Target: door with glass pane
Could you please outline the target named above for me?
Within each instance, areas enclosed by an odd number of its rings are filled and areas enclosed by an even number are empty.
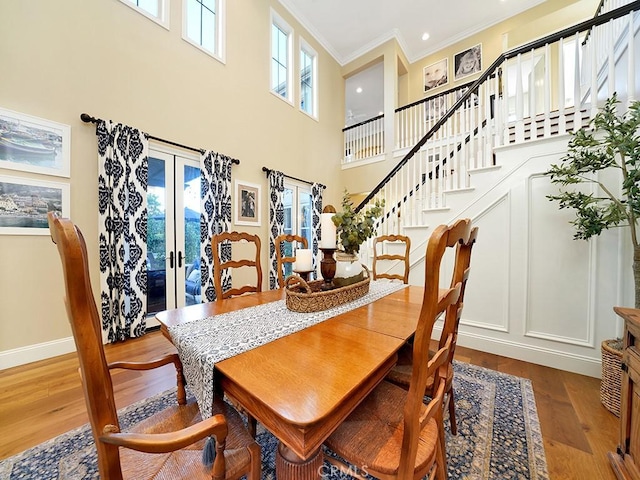
[[[149,161],[147,244],[147,311],[149,315],[170,308],[174,308],[201,302],[200,273],[200,169],[198,160],[168,153],[150,150]]]
[[[284,185],[283,199],[284,215],[284,233],[299,235],[307,239],[307,243],[310,249],[312,244],[312,205],[311,186],[300,182],[291,182],[287,181]],[[285,247],[284,256],[294,256],[292,245],[285,242]],[[284,266],[285,272],[285,278],[292,274],[292,264],[287,262]]]

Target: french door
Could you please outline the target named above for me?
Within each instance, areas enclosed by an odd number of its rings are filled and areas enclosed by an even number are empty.
[[[200,278],[200,166],[198,158],[185,156],[151,148],[149,154],[149,175],[147,199],[148,203],[147,242],[147,311],[149,316],[153,316],[156,312],[171,308],[175,308],[200,302],[201,297]]]
[[[308,243],[308,248],[312,248],[312,205],[311,186],[301,182],[287,180],[284,183],[283,202],[284,212],[284,225],[283,229],[285,234],[295,234],[306,238]],[[285,243],[284,252],[284,256],[294,256],[295,254],[290,244]],[[292,263],[284,263],[285,274],[285,278],[292,274]]]

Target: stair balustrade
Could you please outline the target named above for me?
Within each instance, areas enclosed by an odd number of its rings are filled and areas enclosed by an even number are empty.
[[[476,81],[397,109],[394,120],[396,151],[404,154],[403,158],[355,209],[365,209],[377,200],[385,200],[384,212],[378,223],[378,235],[402,233],[404,228],[424,225],[429,211],[447,209],[447,193],[472,189],[471,172],[495,167],[494,149],[498,147],[563,134],[586,125],[604,101],[616,91],[625,106],[637,97],[637,82],[635,61],[638,39],[640,1],[609,0],[602,5],[596,17],[543,38],[501,54]],[[345,151],[350,152],[352,160],[366,158],[366,150],[376,143],[362,138],[383,138],[384,117],[380,116],[349,129],[350,142],[347,147],[345,131]],[[369,129],[369,134],[359,133],[360,128]]]

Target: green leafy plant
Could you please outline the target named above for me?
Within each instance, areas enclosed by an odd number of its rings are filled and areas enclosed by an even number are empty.
[[[614,94],[590,122],[588,127],[574,132],[568,146],[568,154],[562,158],[560,165],[552,165],[546,174],[550,176],[552,183],[561,185],[560,194],[546,196],[552,201],[558,201],[560,208],[574,208],[577,218],[571,222],[576,228],[574,239],[587,239],[600,234],[604,230],[614,227],[629,227],[634,252],[633,269],[635,285],[635,308],[640,308],[640,246],[638,242],[638,220],[640,213],[640,101],[633,102],[627,112],[620,116],[617,113],[618,97]],[[571,188],[577,184],[597,184],[596,193],[584,193]],[[599,176],[599,172],[609,170],[609,174]],[[611,175],[615,170],[619,171],[619,175]]]
[[[342,201],[342,211],[335,214],[332,218],[333,223],[337,228],[337,234],[340,240],[341,246],[345,253],[353,254],[358,252],[362,243],[375,234],[375,219],[379,217],[383,211],[384,201],[377,200],[374,205],[365,211],[355,212],[353,208],[353,204],[347,191],[345,190]]]

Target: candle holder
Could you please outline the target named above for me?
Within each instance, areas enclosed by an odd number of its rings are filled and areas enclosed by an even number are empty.
[[[309,282],[310,280],[310,274],[314,271],[312,270],[305,270],[293,269],[293,272],[297,274],[306,281]]]
[[[336,262],[333,255],[337,248],[321,248],[323,253],[323,257],[321,260],[321,272],[324,282],[321,286],[321,290],[325,291],[334,289],[333,279],[335,275],[336,269]]]

